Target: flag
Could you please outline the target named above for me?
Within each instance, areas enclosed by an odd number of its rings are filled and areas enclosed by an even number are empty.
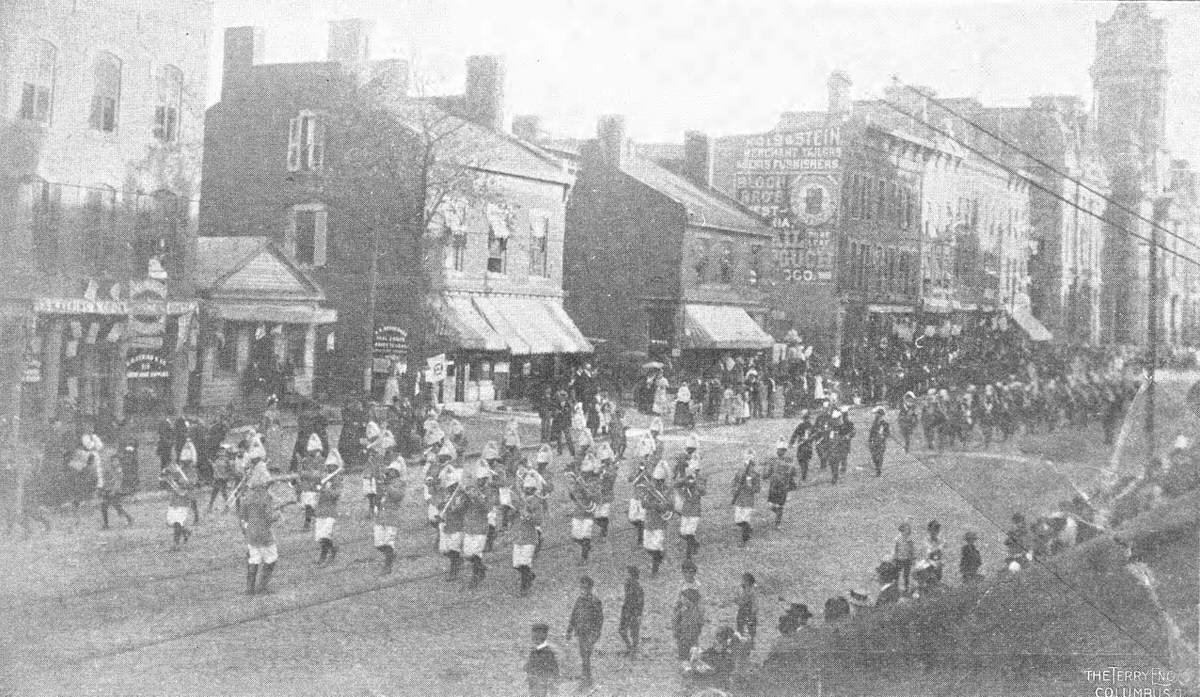
[[[89,279],[84,294],[84,298],[90,301],[94,301],[97,299],[98,285],[94,279]]]
[[[120,301],[121,288],[122,286],[121,282],[116,282],[110,287],[109,291],[109,295],[112,300],[116,301]]]
[[[327,335],[325,345],[325,349],[327,353],[333,353],[336,349],[336,336],[335,332],[331,332]]]
[[[86,339],[86,343],[89,345],[94,345],[98,337],[100,329],[100,325],[99,322],[92,322],[89,327]]]
[[[112,326],[107,335],[107,341],[111,343],[119,342],[122,336],[123,330],[123,323],[119,322],[115,322]]]
[[[255,340],[259,340],[266,336],[266,331],[265,324],[260,323],[255,331]]]
[[[282,323],[276,324],[272,327],[271,332],[272,336],[279,336],[283,334],[283,325]]]

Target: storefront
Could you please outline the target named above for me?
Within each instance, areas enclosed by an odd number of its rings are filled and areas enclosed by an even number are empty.
[[[25,369],[22,378],[22,404],[27,416],[36,415],[48,420],[56,415],[119,422],[131,415],[175,412],[182,408],[187,392],[187,374],[195,360],[197,302],[192,299],[175,299],[168,282],[151,279],[100,284],[92,281],[82,297],[43,297],[35,300],[32,309],[33,322],[24,354]]]
[[[761,325],[741,306],[727,305],[687,304],[682,307],[683,316],[682,335],[679,342],[680,352],[677,368],[689,375],[702,375],[724,357],[751,356],[763,352],[770,356],[775,344],[774,339],[762,329]]]
[[[442,404],[469,404],[520,399],[535,399],[543,387],[567,375],[576,363],[592,353],[593,349],[563,309],[559,298],[548,296],[448,293],[435,298],[433,304],[438,323],[436,334],[447,357],[446,378],[438,387],[435,395]]]
[[[197,264],[193,274],[202,303],[202,326],[199,365],[191,384],[191,403],[203,408],[218,407],[254,396],[274,394],[284,400],[312,396],[319,353],[332,345],[329,327],[337,320],[337,311],[322,306],[325,294],[315,280],[278,250],[268,239],[253,237],[203,237],[198,240]]]

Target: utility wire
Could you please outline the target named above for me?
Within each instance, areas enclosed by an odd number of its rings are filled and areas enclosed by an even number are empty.
[[[1039,158],[1027,150],[1022,148],[947,105],[942,101],[922,91],[918,88],[903,82],[896,76],[892,76],[895,83],[925,99],[996,141],[1056,175],[1101,198],[1116,208],[1199,250],[1200,245],[1163,226],[1154,220],[1147,218],[1108,195],[1063,172],[1047,162]]]
[[[1011,175],[1027,181],[1031,186],[1076,209],[1096,218],[1130,236],[1162,250],[1199,268],[1200,261],[1164,246],[1160,243],[1111,222],[1102,215],[1086,209],[1041,183],[1029,175],[1023,173],[974,146],[955,136],[946,130],[938,127],[910,113],[900,106],[884,98],[881,103],[895,112],[915,121],[930,130],[958,144],[982,158],[1006,171]]]

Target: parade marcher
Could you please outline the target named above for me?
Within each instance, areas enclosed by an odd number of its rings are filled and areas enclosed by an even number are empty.
[[[799,413],[799,422],[794,429],[788,443],[788,447],[796,447],[796,464],[799,470],[800,482],[807,481],[809,463],[813,452],[813,442],[817,436],[817,432],[811,420],[807,409],[802,409]]]
[[[374,546],[383,555],[383,564],[380,575],[389,575],[392,571],[395,558],[395,543],[407,490],[405,475],[406,466],[404,460],[399,457],[383,470],[383,478],[377,483],[380,489],[373,525],[373,538]]]
[[[321,441],[314,433],[309,438],[304,455],[298,463],[298,475],[296,487],[299,493],[299,503],[303,508],[304,520],[302,530],[306,531],[310,529],[318,499],[317,486],[324,475],[321,464],[323,459]]]
[[[636,531],[635,546],[641,548],[644,541],[645,517],[645,511],[642,505],[643,489],[650,485],[650,478],[657,463],[651,460],[654,449],[653,439],[647,435],[638,444],[632,469],[627,478],[631,485],[632,492],[628,504],[628,519]]]
[[[982,557],[976,545],[977,535],[973,532],[967,532],[964,537],[964,543],[960,551],[959,572],[964,585],[974,584],[983,579],[979,572],[982,567]]]
[[[439,460],[445,463],[438,476],[439,488],[441,495],[438,515],[439,525],[439,552],[449,559],[450,564],[446,581],[456,580],[462,564],[465,518],[467,501],[463,470],[453,461],[457,455],[452,444],[447,441],[439,452]]]
[[[619,471],[615,456],[609,443],[603,442],[596,448],[596,456],[599,461],[599,492],[600,498],[593,517],[601,539],[607,538],[612,505],[615,500],[615,486]]]
[[[624,409],[616,405],[613,410],[612,416],[609,423],[609,440],[614,453],[617,459],[623,459],[627,445],[627,428],[624,419]]]
[[[512,506],[512,496],[511,479],[501,458],[499,447],[494,441],[487,441],[484,446],[481,453],[480,472],[486,469],[489,473],[488,478],[489,486],[496,491],[492,508],[488,511],[486,536],[484,552],[493,552],[495,536],[502,523],[507,520],[507,512]]]
[[[741,531],[741,546],[748,545],[752,535],[752,523],[757,493],[761,488],[761,479],[758,472],[754,454],[752,450],[747,450],[744,455],[744,467],[736,473],[732,485],[732,505],[734,509],[734,521]]]
[[[491,536],[490,530],[494,529],[490,523],[490,517],[498,499],[496,489],[492,481],[494,473],[485,462],[480,462],[475,471],[473,485],[464,492],[464,510],[462,551],[463,557],[470,561],[472,569],[472,577],[468,587],[473,589],[478,587],[487,575],[482,556],[486,550]]]
[[[541,622],[532,626],[531,632],[533,647],[524,666],[530,697],[547,697],[555,691],[560,675],[560,671],[556,655],[548,642],[549,627]]]
[[[278,552],[271,525],[280,517],[267,488],[271,482],[271,477],[264,462],[260,460],[248,476],[245,495],[240,499],[240,517],[248,550],[247,563],[247,595],[268,592],[270,579],[278,559]]]
[[[602,631],[604,617],[602,601],[593,593],[594,581],[590,576],[581,576],[580,581],[580,594],[573,607],[566,630],[566,640],[570,641],[573,636],[577,637],[581,664],[581,690],[593,686],[593,677],[591,669],[591,655],[594,646],[599,639]]]
[[[918,423],[919,418],[915,395],[911,392],[907,392],[902,401],[897,419],[897,424],[901,434],[905,454],[910,451],[912,436]]]
[[[181,541],[186,542],[190,537],[190,531],[187,526],[188,515],[194,502],[193,481],[187,477],[178,461],[168,468],[166,480],[170,491],[168,498],[167,521],[173,532],[173,550],[178,550]]]
[[[508,528],[516,509],[513,496],[520,492],[522,484],[517,478],[517,472],[523,460],[518,424],[515,419],[507,423],[501,446],[498,465],[490,465],[497,473],[497,484],[499,492],[499,525],[504,529]]]
[[[910,573],[916,558],[915,544],[911,536],[911,527],[906,521],[898,526],[898,535],[894,543],[893,558],[893,564],[903,583],[903,591],[908,593],[909,587]]]
[[[211,514],[216,500],[220,496],[224,503],[224,510],[229,511],[229,501],[230,483],[238,479],[234,460],[242,455],[229,445],[221,445],[219,453],[213,463],[213,477],[212,486],[206,512]]]
[[[885,417],[885,408],[881,404],[873,409],[874,419],[869,429],[867,443],[876,478],[881,476],[884,463],[887,441],[890,436],[890,426]]]
[[[518,594],[523,596],[528,595],[535,577],[532,567],[547,509],[546,502],[540,491],[541,486],[540,477],[533,471],[527,471],[522,481],[522,494],[516,503],[518,510],[513,534],[512,563],[519,576]]]
[[[776,445],[776,456],[768,461],[765,476],[768,483],[768,502],[774,514],[774,525],[777,530],[782,526],[784,510],[789,493],[797,488],[797,484],[795,480],[795,470],[786,454],[788,445],[781,439]]]
[[[197,499],[194,490],[199,485],[197,463],[197,450],[190,436],[185,436],[178,452],[177,466],[190,482],[191,494],[188,503],[189,508],[192,513],[194,525],[199,526],[200,518]],[[186,428],[190,428],[190,422],[182,418],[176,424],[184,423]]]
[[[665,555],[665,541],[667,521],[673,514],[673,507],[666,488],[666,483],[669,476],[669,467],[666,461],[662,459],[653,471],[650,480],[642,489],[641,505],[645,515],[645,526],[643,538],[643,546],[652,559],[651,576],[656,578]]]
[[[600,495],[600,484],[597,469],[599,464],[593,454],[585,453],[577,475],[573,475],[568,495],[573,505],[572,514],[571,538],[580,548],[580,560],[583,565],[588,562],[592,541],[594,515],[599,505]]]
[[[337,507],[342,491],[343,484],[341,474],[345,467],[338,450],[331,448],[325,460],[325,473],[315,486],[317,498],[313,513],[315,518],[314,529],[314,538],[319,548],[318,566],[327,562],[332,563],[336,560],[337,548],[333,540],[334,529],[337,516]],[[400,467],[403,468],[403,460],[400,460]]]
[[[930,388],[921,406],[920,419],[928,451],[941,448],[941,433],[945,419],[938,397],[937,392],[934,388]]]
[[[829,463],[833,442],[831,434],[835,411],[830,400],[826,399],[822,402],[821,407],[813,421],[813,448],[817,456],[821,470],[827,469]]]
[[[691,560],[699,548],[697,535],[702,513],[702,499],[707,493],[707,479],[701,475],[699,456],[693,453],[682,477],[675,484],[680,503],[678,510],[680,516],[679,531],[685,545],[685,560]]]
[[[836,485],[840,473],[845,473],[852,440],[855,434],[855,428],[849,417],[849,407],[842,407],[831,421],[830,430],[830,436],[831,442],[829,456],[829,461],[832,477],[832,483]]]
[[[673,460],[672,473],[673,480],[681,479],[684,475],[688,466],[699,447],[699,438],[693,431],[686,437],[684,451],[676,455]]]
[[[640,640],[640,630],[641,620],[644,610],[644,591],[639,581],[639,568],[634,565],[628,565],[618,629],[618,634],[626,647],[625,654],[631,657],[636,657]]]
[[[123,492],[122,487],[121,469],[116,462],[105,462],[103,457],[98,453],[91,453],[96,469],[96,485],[99,502],[102,524],[102,529],[109,529],[109,507],[113,508],[120,516],[124,517],[129,526],[133,525],[133,518],[124,509],[121,504],[121,500]]]
[[[377,512],[379,496],[383,476],[382,469],[383,465],[379,458],[373,456],[374,450],[372,446],[378,439],[381,434],[381,428],[373,421],[369,421],[364,428],[364,434],[360,442],[362,451],[364,456],[361,474],[362,482],[362,490],[367,506],[368,517],[373,517]]]

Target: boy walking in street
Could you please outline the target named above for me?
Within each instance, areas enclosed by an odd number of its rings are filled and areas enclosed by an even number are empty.
[[[532,642],[534,646],[531,650],[524,667],[531,697],[546,697],[553,692],[560,675],[559,667],[556,655],[548,643],[548,626],[542,622],[532,625]]]
[[[573,636],[577,637],[580,656],[582,673],[580,689],[585,690],[594,684],[591,668],[591,655],[595,644],[599,639],[603,624],[603,614],[602,601],[592,593],[594,582],[592,578],[585,575],[580,578],[580,594],[573,607],[566,631],[566,638],[569,642]]]
[[[639,567],[630,564],[627,568],[627,577],[624,589],[624,595],[618,629],[618,633],[626,647],[625,654],[636,659],[640,636],[640,625],[644,607],[644,594],[643,589],[639,582]]]

